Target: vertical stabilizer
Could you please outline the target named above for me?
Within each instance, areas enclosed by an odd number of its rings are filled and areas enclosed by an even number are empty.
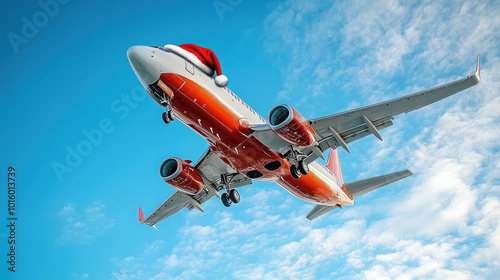
[[[338,152],[336,149],[331,149],[330,153],[326,167],[332,172],[339,181],[341,185],[341,187],[344,183],[343,178]]]

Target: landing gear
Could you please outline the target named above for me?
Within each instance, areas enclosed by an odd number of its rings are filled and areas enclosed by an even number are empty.
[[[163,120],[165,124],[169,124],[170,122],[175,120],[175,115],[171,109],[167,109],[168,111],[162,113],[162,120]]]
[[[227,207],[231,206],[232,202],[232,200],[230,198],[228,193],[223,193],[221,197],[221,200],[224,206]]]
[[[303,175],[307,175],[309,172],[309,168],[307,164],[303,161],[305,160],[301,160],[296,164],[291,165],[290,170],[292,177],[294,177],[296,179],[300,178],[302,174]]]
[[[296,150],[292,147],[291,148],[283,157],[285,158],[291,163],[290,170],[291,175],[296,179],[300,178],[302,174],[303,175],[307,175],[309,173],[309,169],[308,164],[304,160],[308,157],[307,156]]]
[[[298,179],[300,178],[302,174],[297,165],[291,165],[290,170],[290,172],[293,178]]]
[[[172,121],[176,119],[175,115],[172,110],[169,110],[167,113],[168,118]]]
[[[232,179],[235,175],[235,174],[231,175],[223,174],[221,176],[221,181],[222,187],[226,189],[226,192],[221,195],[221,200],[224,206],[228,207],[232,205],[232,202],[236,204],[240,202],[240,196],[238,192],[234,189],[229,189],[229,184]]]
[[[171,103],[171,99],[166,95],[164,93],[164,96],[161,102],[162,106],[164,106],[165,110],[166,111],[162,113],[162,119],[166,125],[167,124],[168,124],[176,119],[175,115],[172,109]]]
[[[231,189],[229,192],[229,197],[232,202],[236,204],[240,202],[240,197],[239,193],[235,189]]]
[[[307,175],[309,173],[309,169],[308,165],[303,161],[305,160],[301,160],[300,162],[299,160],[298,167],[300,171],[303,175]]]
[[[162,119],[165,124],[169,124],[170,122],[170,118],[169,120],[167,112],[163,112],[162,115]]]

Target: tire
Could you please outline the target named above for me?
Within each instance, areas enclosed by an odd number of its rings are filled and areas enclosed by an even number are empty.
[[[291,165],[290,170],[291,174],[293,178],[298,179],[300,178],[302,174],[300,172],[299,167],[298,169],[297,165]]]
[[[240,197],[239,193],[235,189],[231,189],[229,193],[229,197],[232,202],[236,204],[240,202]]]
[[[221,197],[221,200],[224,206],[227,207],[231,206],[232,202],[230,198],[229,199],[229,194],[227,193],[223,193]]]
[[[300,170],[301,174],[306,175],[309,173],[309,168],[307,164],[302,160],[298,163],[299,172]]]
[[[170,122],[170,120],[168,116],[167,112],[163,112],[162,115],[162,119],[165,124],[169,124]]]
[[[170,121],[174,121],[176,118],[175,114],[174,113],[171,109],[170,111],[168,111],[167,115]]]

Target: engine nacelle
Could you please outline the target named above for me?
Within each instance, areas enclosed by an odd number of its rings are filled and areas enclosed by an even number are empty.
[[[315,132],[307,120],[289,105],[277,105],[269,112],[268,119],[271,128],[280,138],[289,143],[296,146],[303,147],[312,145],[315,140]]]
[[[179,158],[172,157],[167,159],[161,164],[160,169],[160,176],[165,182],[179,191],[190,195],[194,195],[200,192],[203,188],[203,181],[198,171],[192,166],[187,162]]]

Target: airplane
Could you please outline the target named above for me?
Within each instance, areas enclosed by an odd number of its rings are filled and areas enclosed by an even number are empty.
[[[382,141],[380,130],[391,126],[396,115],[416,110],[476,85],[480,82],[480,63],[477,57],[476,73],[463,79],[433,88],[380,103],[324,117],[307,120],[296,110],[289,105],[283,104],[275,106],[264,119],[227,87],[227,77],[223,75],[217,58],[211,50],[190,44],[181,45],[149,46],[133,46],[128,49],[127,54],[131,66],[150,97],[164,109],[162,117],[165,124],[178,119],[208,141],[209,148],[196,163],[176,157],[167,158],[160,164],[160,175],[163,181],[177,190],[148,216],[144,217],[143,209],[139,207],[139,222],[157,228],[156,224],[184,208],[190,210],[197,209],[203,212],[202,204],[213,197],[218,197],[226,208],[241,201],[237,188],[252,184],[252,180],[258,180],[274,182],[299,199],[315,205],[306,218],[312,220],[334,209],[354,205],[354,198],[412,175],[410,169],[352,182],[344,183],[337,147],[341,147],[350,153],[348,144],[371,134]],[[321,164],[318,160],[327,150],[331,150],[326,165]]]

